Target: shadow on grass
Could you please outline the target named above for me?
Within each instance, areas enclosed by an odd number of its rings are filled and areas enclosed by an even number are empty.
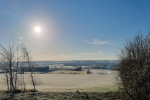
[[[77,91],[75,92],[46,92],[34,91],[33,89],[27,90],[25,92],[18,89],[19,90],[14,91],[14,95],[16,95],[18,96],[14,96],[17,97],[17,100],[25,100],[29,98],[31,99],[35,99],[36,98],[40,100],[48,100],[46,99],[55,100],[78,100],[76,99],[83,100],[130,100],[129,98],[124,91],[119,90],[115,92],[80,92],[77,88]],[[9,95],[8,93],[10,92],[8,91],[0,91],[0,94],[6,94],[6,95],[5,99],[7,97],[7,93]],[[19,95],[17,95],[17,93],[22,94],[22,96],[19,97]],[[25,97],[23,98],[23,95]],[[33,93],[30,92],[35,92]],[[25,96],[24,95],[25,95],[27,96]],[[22,99],[19,99],[20,98]]]
[[[19,93],[30,92],[40,92],[38,90],[28,89],[27,88],[24,92],[24,90],[17,89],[13,91],[13,94]],[[8,90],[3,90],[5,91],[0,91],[0,94],[7,94],[11,92]]]

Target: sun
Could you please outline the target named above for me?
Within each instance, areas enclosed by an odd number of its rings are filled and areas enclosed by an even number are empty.
[[[37,33],[41,32],[41,28],[39,27],[35,27],[35,32],[39,32]]]

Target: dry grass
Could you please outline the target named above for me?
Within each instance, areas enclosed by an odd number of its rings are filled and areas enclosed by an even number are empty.
[[[105,93],[93,92],[35,92],[37,93],[33,92],[35,93],[31,92],[26,92],[24,93],[20,93],[14,94],[14,100],[130,100],[130,99],[125,97],[127,96],[123,93],[117,92],[118,93],[109,92]],[[10,100],[9,98],[9,94],[0,94],[0,98],[3,100]]]
[[[89,70],[92,71],[92,74],[86,74],[86,73],[87,70],[82,71],[78,71],[80,72],[74,71],[57,71],[50,74],[34,74],[35,77],[36,75],[37,81],[38,79],[41,83],[40,84],[36,86],[36,89],[43,92],[76,92],[77,88],[80,92],[102,92],[115,91],[119,88],[115,85],[115,80],[114,76],[116,76],[111,72],[115,72],[116,71],[111,71],[110,75],[107,70]],[[26,89],[33,89],[29,75],[30,74],[26,74],[25,76],[26,80]],[[0,85],[0,89],[2,90],[6,90],[6,87],[4,81],[4,75],[0,74],[0,78],[1,80]],[[77,74],[70,74],[71,72]],[[18,88],[20,88],[19,86]],[[63,72],[65,73],[62,73]]]
[[[59,71],[50,72],[45,74],[87,74],[87,71],[86,70],[80,71],[71,71],[67,70],[69,71],[65,70],[57,70]]]

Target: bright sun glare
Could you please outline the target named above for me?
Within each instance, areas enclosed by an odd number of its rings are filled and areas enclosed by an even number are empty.
[[[41,30],[41,28],[39,27],[35,27],[35,32],[38,32],[38,34]]]

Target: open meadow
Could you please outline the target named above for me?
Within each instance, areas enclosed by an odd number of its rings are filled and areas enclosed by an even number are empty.
[[[69,71],[61,70],[48,73],[42,74],[38,73],[34,74],[35,80],[36,78],[37,84],[36,89],[40,91],[41,92],[76,92],[77,90],[81,92],[100,92],[115,91],[117,88],[115,84],[115,73],[117,73],[118,72],[109,70],[95,69],[91,69],[92,74],[87,74],[87,69],[82,70],[84,71]],[[26,84],[26,89],[31,89],[34,87],[31,85],[30,74],[26,73],[28,74],[25,74]],[[0,81],[1,79],[0,85],[0,89],[2,90],[6,90],[6,84],[4,80],[4,75],[2,74],[0,74]],[[21,85],[21,81],[19,81],[20,83]],[[19,84],[18,87],[19,88],[20,88]]]

